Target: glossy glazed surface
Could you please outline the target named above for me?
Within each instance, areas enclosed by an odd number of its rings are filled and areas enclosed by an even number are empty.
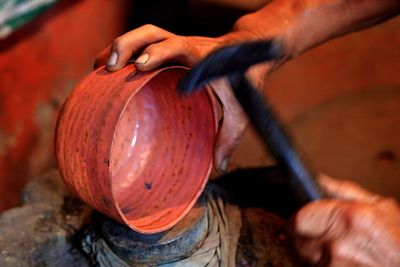
[[[73,92],[67,100],[59,116],[56,138],[56,153],[60,171],[68,187],[83,200],[94,208],[142,233],[152,233],[165,230],[176,224],[191,208],[202,191],[210,170],[215,138],[215,121],[211,101],[206,90],[188,98],[181,96],[176,90],[176,83],[185,75],[186,69],[179,67],[172,67],[148,73],[136,73],[133,66],[128,66],[122,70],[112,74],[101,68],[88,76]]]

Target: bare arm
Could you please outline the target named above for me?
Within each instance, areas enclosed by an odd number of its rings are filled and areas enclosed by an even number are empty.
[[[345,34],[367,28],[391,18],[400,13],[400,1],[396,0],[302,0],[277,0],[254,13],[243,16],[236,22],[233,32],[221,38],[230,39],[229,35],[238,32],[252,33],[257,38],[273,38],[280,39],[286,48],[288,57],[293,58],[305,51],[326,41]]]

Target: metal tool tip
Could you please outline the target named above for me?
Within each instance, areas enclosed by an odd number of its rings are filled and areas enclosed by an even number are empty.
[[[263,40],[259,41],[246,42],[224,47],[217,50],[209,55],[202,61],[195,66],[184,79],[182,79],[178,86],[179,89],[183,94],[188,95],[201,88],[206,83],[210,82],[211,80],[236,73],[244,73],[250,66],[267,61],[277,60],[283,56],[281,45],[278,41],[272,40]]]

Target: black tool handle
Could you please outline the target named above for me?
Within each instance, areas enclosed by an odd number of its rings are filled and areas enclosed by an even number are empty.
[[[259,94],[241,72],[237,72],[228,76],[229,80],[236,96],[242,107],[247,114],[250,121],[262,139],[265,144],[267,149],[271,152],[279,164],[289,171],[289,174],[292,179],[291,181],[297,194],[303,202],[308,202],[320,199],[324,197],[323,191],[320,188],[315,179],[316,175],[312,168],[308,166],[295,147],[294,144],[270,106],[264,99],[260,93]]]

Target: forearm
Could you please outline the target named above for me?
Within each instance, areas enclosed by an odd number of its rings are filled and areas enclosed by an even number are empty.
[[[352,32],[366,28],[388,19],[400,13],[400,0],[275,0],[256,12],[243,16],[236,22],[233,32],[225,36],[229,40],[231,36],[236,36],[239,32],[246,33],[242,36],[259,39],[269,39],[267,38],[279,39],[284,47],[288,58],[292,58],[313,47],[333,38]]]

